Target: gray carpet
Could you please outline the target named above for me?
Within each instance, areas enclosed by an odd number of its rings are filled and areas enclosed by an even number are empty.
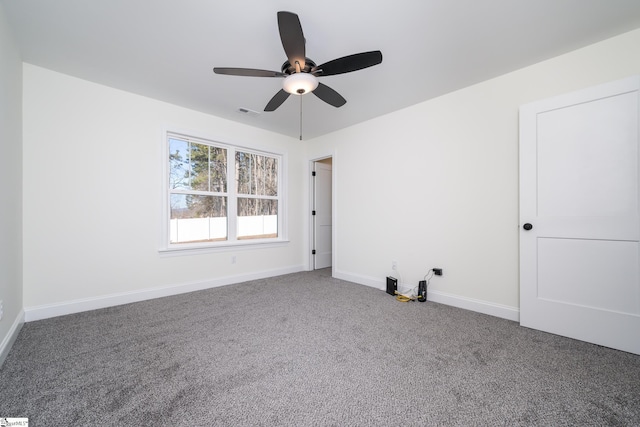
[[[29,417],[29,426],[305,426],[520,425],[640,425],[640,356],[634,355],[523,328],[516,323],[431,302],[400,303],[382,291],[331,278],[328,270],[300,273],[39,321],[26,324],[0,371],[0,417]]]

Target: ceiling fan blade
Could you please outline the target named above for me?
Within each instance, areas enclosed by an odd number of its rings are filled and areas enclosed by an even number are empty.
[[[344,105],[347,101],[337,92],[333,89],[323,83],[319,83],[317,88],[313,92],[317,97],[329,104],[335,107],[340,107]]]
[[[217,74],[232,75],[238,76],[261,77],[286,77],[286,74],[281,72],[265,70],[255,69],[240,68],[220,67],[216,67],[212,70]]]
[[[279,30],[283,47],[291,66],[295,67],[297,61],[300,65],[300,69],[304,69],[305,65],[305,41],[301,25],[297,14],[280,10],[277,14]]]
[[[288,98],[290,94],[282,89],[280,91],[275,94],[266,106],[264,110],[264,111],[269,112],[274,111]]]
[[[351,72],[355,71],[376,65],[382,63],[382,53],[379,51],[371,51],[351,55],[329,61],[314,68],[311,72],[322,71],[317,76],[327,76]]]

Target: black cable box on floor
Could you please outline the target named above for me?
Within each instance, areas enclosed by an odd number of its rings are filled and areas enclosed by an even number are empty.
[[[387,277],[386,286],[386,292],[391,295],[395,296],[397,289],[397,279],[393,277],[389,276]]]
[[[427,300],[426,280],[421,280],[423,281],[419,281],[418,297],[418,301],[423,302]]]

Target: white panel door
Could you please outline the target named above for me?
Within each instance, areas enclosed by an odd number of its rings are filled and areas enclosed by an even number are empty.
[[[326,268],[332,266],[332,168],[331,164],[320,162],[314,162],[315,175],[314,180],[314,207],[315,215],[313,215],[314,223],[314,247],[315,251],[314,260],[314,269]]]
[[[639,129],[640,78],[634,77],[522,106],[520,112],[520,319],[521,325],[617,349],[640,354],[640,302]]]

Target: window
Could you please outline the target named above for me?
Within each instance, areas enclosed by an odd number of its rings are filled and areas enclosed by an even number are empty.
[[[181,249],[283,241],[283,216],[279,213],[283,210],[282,180],[283,160],[282,155],[254,150],[167,132],[167,156],[165,162],[168,190],[166,194],[167,223],[165,223],[165,241],[167,249]]]
[[[270,156],[240,151],[235,151],[236,188],[238,196],[237,201],[237,239],[272,238],[278,237],[277,228],[278,206],[278,159]]]

